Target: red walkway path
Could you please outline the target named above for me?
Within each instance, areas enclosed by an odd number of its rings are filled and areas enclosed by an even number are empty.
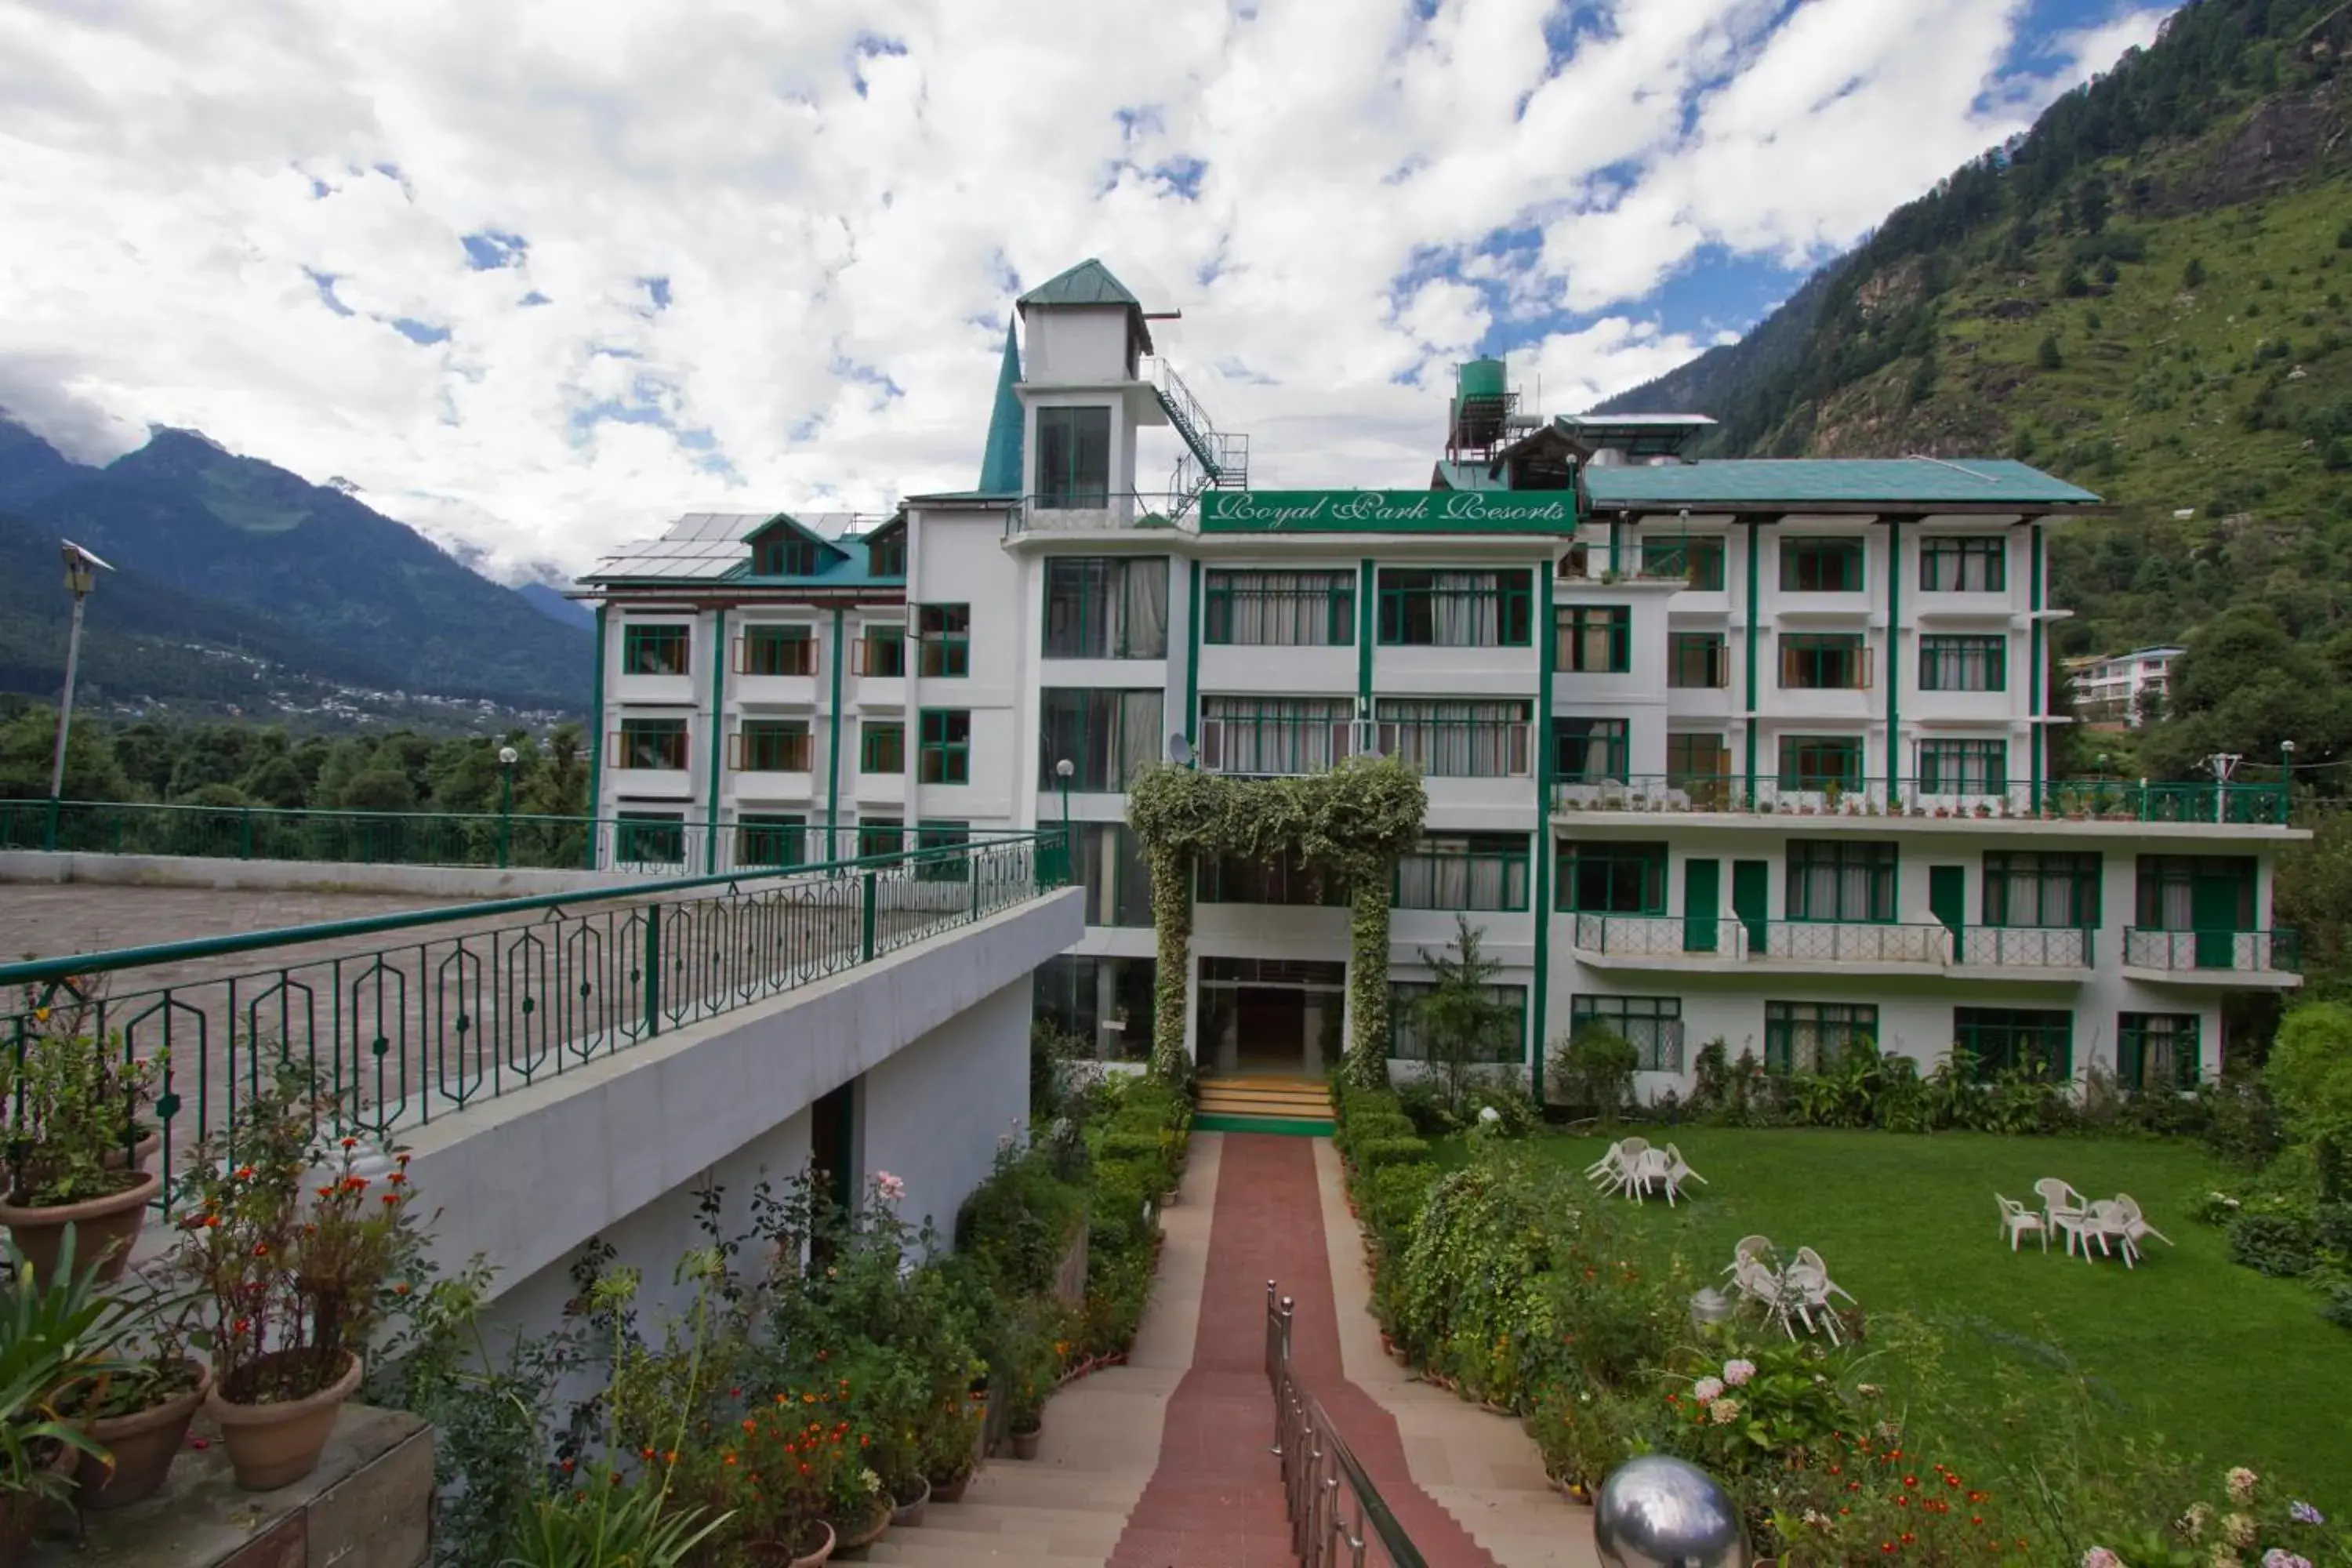
[[[1493,1561],[1446,1512],[1412,1483],[1393,1417],[1342,1376],[1313,1145],[1307,1138],[1225,1133],[1221,1154],[1199,1322],[1192,1364],[1170,1401],[1157,1469],[1130,1517],[1111,1559],[1112,1568],[1265,1568],[1295,1564],[1272,1440],[1272,1399],[1264,1371],[1265,1280],[1276,1279],[1295,1300],[1292,1364],[1328,1411],[1431,1568],[1494,1568]]]

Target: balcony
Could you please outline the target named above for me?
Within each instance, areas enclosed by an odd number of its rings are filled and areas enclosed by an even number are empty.
[[[1602,782],[1559,781],[1551,786],[1554,816],[1570,818],[1581,814],[1693,815],[1744,818],[1863,819],[1882,829],[1890,819],[1923,826],[2050,823],[2147,826],[2284,827],[2291,823],[2290,794],[2283,784],[2045,782],[2038,796],[2029,783],[2007,782],[1932,788],[1920,780],[1855,777],[1845,781],[1785,780],[1759,771],[1751,792],[1740,774],[1636,774]]]
[[[1572,916],[1568,942],[1579,960],[1592,968],[1724,973],[1756,968],[1828,974],[1898,973],[1970,979],[2043,980],[2076,984],[2087,978],[2094,952],[2094,932],[2059,928],[1974,928],[1956,935],[1942,924],[1755,921],[1734,918],[1577,914]]]
[[[2128,927],[2125,931],[2124,972],[2126,977],[2150,984],[2230,988],[2294,988],[2301,985],[2299,934],[2292,928],[2249,931],[2171,931]]]
[[[1966,927],[1957,937],[1955,967],[2008,972],[2025,970],[2088,972],[2095,961],[2095,931],[2080,928],[1994,927]]]

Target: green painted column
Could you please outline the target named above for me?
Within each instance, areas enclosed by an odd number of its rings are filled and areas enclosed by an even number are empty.
[[[1554,566],[1549,553],[1538,572],[1539,635],[1537,640],[1539,693],[1534,734],[1537,816],[1533,886],[1534,939],[1534,974],[1530,995],[1529,1081],[1539,1106],[1545,1102],[1545,1048],[1548,1023],[1549,962],[1553,912],[1551,909],[1551,876],[1554,855],[1549,801],[1553,749],[1549,736],[1554,693],[1552,616]]]
[[[1622,537],[1623,520],[1621,514],[1611,520],[1609,526],[1608,571],[1613,574],[1622,574]]]
[[[1359,695],[1365,720],[1371,721],[1374,647],[1377,632],[1376,566],[1371,559],[1361,561],[1358,628],[1359,634]]]
[[[601,600],[595,609],[593,635],[593,659],[587,738],[589,754],[588,788],[585,814],[589,819],[583,868],[592,871],[598,869],[598,821],[601,816],[601,777],[607,738],[604,707],[604,683],[608,605]]]
[[[705,874],[716,874],[723,754],[723,700],[726,667],[726,612],[723,606],[714,612],[714,626],[711,686],[712,694],[708,821],[705,858]]]
[[[834,611],[832,635],[831,693],[827,751],[828,760],[825,860],[840,858],[837,835],[839,795],[845,611],[837,605]]]
[[[1198,742],[1199,679],[1198,667],[1202,645],[1202,568],[1198,558],[1190,562],[1186,679],[1182,730],[1188,742]]]
[[[2032,786],[2031,809],[2038,814],[2043,803],[2045,726],[2039,722],[2043,711],[2043,684],[2047,676],[2043,647],[2044,629],[2041,616],[2044,602],[2042,521],[2037,519],[2029,523],[2031,643],[2029,683],[2030,717],[2038,721],[2030,724],[2028,737]]]
[[[1889,785],[1886,804],[1892,805],[1899,788],[1900,760],[1899,741],[1899,718],[1901,602],[1903,569],[1901,519],[1889,518],[1889,607],[1886,645],[1889,668],[1885,672],[1886,700],[1886,776]]]
[[[1746,731],[1745,791],[1751,807],[1757,793],[1757,752],[1759,728],[1755,715],[1759,698],[1758,643],[1760,595],[1760,521],[1751,517],[1748,522],[1747,577],[1747,620],[1745,640],[1746,685]]]

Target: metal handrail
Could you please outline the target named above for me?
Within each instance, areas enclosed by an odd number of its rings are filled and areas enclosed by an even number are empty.
[[[1321,1405],[1297,1381],[1291,1367],[1292,1299],[1279,1296],[1276,1281],[1267,1281],[1265,1364],[1276,1407],[1276,1454],[1280,1460],[1287,1514],[1292,1523],[1294,1550],[1304,1568],[1364,1568],[1368,1562],[1390,1568],[1427,1568],[1426,1560],[1413,1544]],[[1353,1507],[1352,1522],[1343,1506],[1343,1496]],[[1368,1558],[1367,1547],[1377,1547],[1379,1555]]]
[[[1979,820],[1999,824],[2063,819],[2266,826],[2287,826],[2293,820],[2293,798],[2286,784],[2271,782],[2045,781],[2037,790],[2021,780],[1936,786],[1916,776],[1790,777],[1761,769],[1751,783],[1731,773],[1691,773],[1555,779],[1551,803],[1554,813],[1632,812],[1850,818],[1895,817]]]

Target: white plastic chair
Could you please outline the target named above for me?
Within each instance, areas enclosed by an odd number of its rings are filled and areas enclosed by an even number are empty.
[[[1613,1141],[1601,1158],[1586,1168],[1584,1173],[1587,1178],[1593,1181],[1614,1180],[1622,1176],[1622,1141]]]
[[[2138,1250],[2137,1245],[2143,1237],[2152,1237],[2168,1246],[2173,1245],[2168,1237],[2147,1223],[2139,1205],[2128,1194],[2118,1194],[2114,1205],[2123,1222],[2123,1235],[2126,1246]]]
[[[2084,1256],[2087,1262],[2089,1244],[2095,1240],[2103,1256],[2110,1256],[2106,1243],[2112,1238],[2117,1243],[2128,1270],[2136,1266],[2137,1249],[2131,1236],[2128,1219],[2116,1200],[2101,1199],[2090,1202],[2081,1223],[2081,1233],[2084,1242]]]
[[[2083,1245],[2084,1257],[2087,1261],[2089,1238],[2084,1234],[2087,1205],[2083,1196],[2063,1181],[2054,1177],[2044,1177],[2034,1183],[2034,1190],[2044,1203],[2043,1216],[2045,1227],[2064,1237],[2068,1255],[2073,1256],[2078,1244]]]
[[[1742,1265],[1750,1262],[1759,1262],[1772,1250],[1772,1245],[1768,1237],[1758,1234],[1751,1234],[1741,1238],[1735,1246],[1734,1261],[1721,1271],[1727,1274],[1737,1274]]]
[[[2042,1252],[2048,1251],[2050,1228],[2042,1215],[1997,1193],[1996,1199],[2000,1210],[2000,1231],[2007,1238],[2013,1253],[2018,1250],[2021,1235],[2030,1232],[2039,1235]]]
[[[1670,1205],[1682,1182],[1691,1180],[1706,1185],[1706,1178],[1690,1166],[1677,1147],[1670,1142],[1665,1146],[1669,1165],[1666,1179]]]
[[[1637,1201],[1646,1196],[1655,1186],[1665,1187],[1671,1207],[1674,1202],[1674,1189],[1671,1179],[1671,1163],[1664,1150],[1645,1148],[1632,1159],[1624,1184],[1625,1195]]]
[[[1736,1266],[1735,1283],[1741,1292],[1763,1307],[1770,1318],[1781,1326],[1792,1341],[1796,1338],[1796,1329],[1791,1320],[1792,1310],[1801,1310],[1791,1290],[1784,1289],[1780,1277],[1754,1258],[1744,1258]]]

